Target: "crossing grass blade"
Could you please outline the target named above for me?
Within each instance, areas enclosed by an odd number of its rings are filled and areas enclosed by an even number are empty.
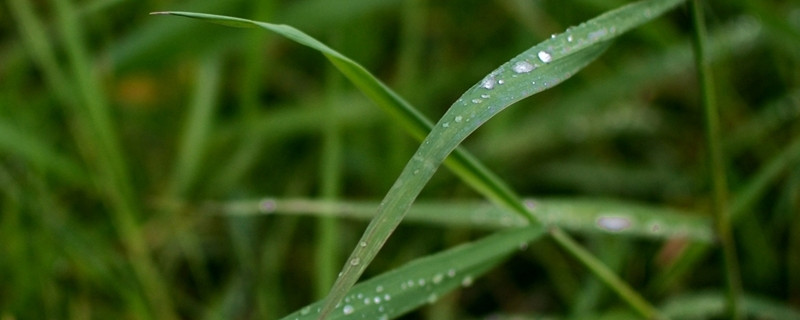
[[[461,245],[411,262],[405,265],[360,283],[349,290],[342,302],[334,308],[328,319],[392,319],[423,305],[432,303],[449,292],[462,286],[469,286],[481,275],[502,261],[513,252],[544,235],[544,229],[540,226],[529,226],[496,233],[471,243]],[[311,304],[282,318],[286,320],[318,319],[326,301],[322,300]]]
[[[542,198],[523,200],[537,219],[547,226],[555,226],[582,234],[611,234],[623,237],[658,239],[683,238],[701,243],[710,243],[714,241],[710,218],[693,213],[623,201],[609,199],[581,198]],[[508,209],[482,201],[467,200],[446,202],[438,201],[421,201],[414,204],[403,221],[449,227],[465,227],[494,230],[528,225],[528,221]],[[258,215],[263,214],[332,216],[362,220],[374,218],[377,202],[327,201],[311,199],[268,199],[226,202],[217,204],[211,203],[207,205],[211,211],[231,215]]]

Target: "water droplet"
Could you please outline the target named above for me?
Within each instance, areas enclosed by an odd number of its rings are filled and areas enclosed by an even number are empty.
[[[453,277],[457,274],[456,273],[455,269],[449,269],[447,273],[448,276],[452,278]]]
[[[574,41],[573,40],[573,36],[571,35],[570,35],[567,37],[567,41],[570,42]]]
[[[426,282],[425,279],[419,279],[418,281],[418,285],[423,286],[424,286]]]
[[[358,244],[362,247],[366,247],[367,245],[367,243],[363,241]]]
[[[379,304],[381,302],[381,298],[378,296],[377,296],[373,298],[373,300],[375,304]]]
[[[605,29],[601,29],[592,32],[588,34],[588,40],[593,42],[606,35],[607,35],[608,31]]]
[[[343,309],[343,313],[346,315],[352,314],[354,311],[354,307],[350,305],[345,305]]]
[[[306,315],[310,313],[310,307],[306,307],[302,309],[300,313],[302,315]]]
[[[533,210],[537,208],[538,204],[535,200],[525,200],[524,203],[526,207],[530,210]]]
[[[540,60],[545,63],[549,63],[552,59],[552,57],[548,52],[544,51],[539,51],[537,55]]]
[[[262,213],[270,213],[274,212],[276,208],[276,204],[275,200],[269,199],[265,199],[267,200],[262,200],[259,204],[259,208]]]
[[[501,79],[502,80],[498,80],[498,84],[502,85],[506,82],[505,81]]]
[[[476,104],[478,104],[482,102],[482,100],[480,99],[475,98],[477,99],[472,99],[471,101]]]
[[[457,116],[454,118],[455,122],[461,122],[463,118],[462,116]]]
[[[556,34],[551,34],[550,38],[553,39],[556,37]]]
[[[384,301],[388,301],[391,300],[391,296],[389,294],[385,294],[384,297]]]
[[[441,274],[437,274],[432,278],[432,282],[435,284],[439,284],[443,279],[445,277]]]
[[[445,122],[441,125],[445,128],[448,128],[449,126],[449,122]]]
[[[368,305],[372,302],[371,301],[369,298],[365,298],[364,300],[364,304],[367,305]]]
[[[413,287],[414,285],[414,281],[412,280],[408,280],[407,282],[407,286],[409,287]]]
[[[517,73],[527,73],[531,71],[535,68],[532,64],[528,62],[523,60],[524,61],[519,61],[513,65],[512,70]]]
[[[473,282],[473,278],[471,276],[467,276],[463,278],[461,283],[463,287],[467,287],[471,286]]]
[[[494,77],[495,76],[490,75],[483,79],[480,85],[482,87],[490,90],[494,88],[496,81]]]
[[[378,320],[388,320],[388,315],[386,314],[384,314],[380,316]]]
[[[357,296],[358,299],[361,299],[365,296],[361,293],[359,293]]]
[[[624,230],[631,226],[631,222],[629,218],[618,216],[602,216],[596,220],[597,225],[602,228],[609,231],[616,232]]]
[[[481,94],[481,98],[488,99],[486,98],[490,98],[490,95],[488,94]]]
[[[360,262],[360,258],[357,257],[350,260],[350,265],[355,266],[359,264]]]
[[[432,304],[437,301],[438,297],[439,296],[435,293],[433,293],[427,298],[427,302],[430,304]]]
[[[380,285],[376,287],[376,292],[380,293],[381,292],[384,290],[383,286]]]

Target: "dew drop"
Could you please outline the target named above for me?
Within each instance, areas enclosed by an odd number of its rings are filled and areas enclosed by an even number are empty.
[[[473,278],[471,276],[467,276],[463,278],[461,283],[463,287],[467,287],[471,286],[473,282]]]
[[[457,274],[456,273],[455,269],[449,269],[447,273],[448,276],[452,278],[453,277]]]
[[[513,71],[517,73],[527,73],[531,71],[535,68],[532,64],[526,61],[517,61],[512,68]]]
[[[388,315],[386,314],[381,315],[378,319],[379,320],[388,320]]]
[[[381,298],[378,296],[377,296],[373,298],[373,300],[375,304],[379,304],[381,302]]]
[[[477,99],[472,99],[471,101],[476,104],[478,104],[482,102],[482,100],[480,99],[475,98]]]
[[[435,284],[439,284],[443,279],[445,277],[441,274],[437,274],[432,278],[432,282]]]
[[[454,122],[461,122],[463,118],[462,116],[456,116],[454,120],[456,121]]]
[[[573,40],[573,36],[571,35],[570,35],[567,37],[567,41],[570,42],[574,41]]]
[[[380,293],[381,292],[384,290],[383,286],[380,285],[376,287],[376,292]]]
[[[448,128],[449,126],[449,122],[445,122],[441,125],[445,128]]]
[[[356,258],[358,257],[351,259],[350,261],[350,265],[355,266],[359,264],[360,262],[360,258]]]
[[[483,79],[480,86],[486,89],[488,89],[490,90],[494,88],[496,81],[494,77],[495,76],[489,76]]]
[[[596,222],[599,227],[609,231],[616,232],[624,230],[631,226],[631,222],[628,218],[617,216],[605,216],[597,218]]]
[[[362,247],[366,247],[367,245],[367,243],[363,241],[358,244]]]
[[[553,39],[556,37],[556,34],[551,34],[550,38]]]
[[[425,279],[419,279],[418,281],[418,285],[420,286],[424,286],[426,282]]]
[[[364,299],[364,304],[367,305],[369,305],[371,303],[371,299],[367,298]]]
[[[306,307],[302,309],[300,313],[302,315],[306,315],[310,313],[310,307]]]
[[[383,298],[384,298],[384,301],[387,301],[391,300],[391,296],[389,294],[385,294]]]
[[[525,205],[529,210],[533,210],[536,209],[538,205],[536,201],[534,200],[529,200],[531,199],[523,201]]]
[[[276,204],[275,200],[269,199],[265,200],[262,200],[259,204],[259,208],[262,213],[270,213],[274,212],[276,208]]]
[[[501,79],[502,80],[498,80],[498,84],[502,85],[506,82],[505,81]]]
[[[439,296],[435,293],[433,293],[427,298],[427,302],[430,304],[432,304],[437,301],[438,297]]]
[[[552,59],[552,57],[548,52],[544,51],[539,51],[537,55],[540,60],[545,63],[549,63]]]
[[[352,314],[354,311],[354,307],[350,305],[345,305],[343,309],[343,313],[346,315]]]
[[[488,99],[486,98],[490,98],[490,95],[488,94],[481,94],[481,98]]]

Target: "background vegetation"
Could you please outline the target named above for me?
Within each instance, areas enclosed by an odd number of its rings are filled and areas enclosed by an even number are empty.
[[[419,144],[345,80],[318,53],[262,30],[231,29],[184,19],[148,16],[150,11],[187,10],[230,15],[296,26],[364,66],[429,117],[437,120],[461,94],[502,63],[556,33],[626,3],[616,0],[536,1],[333,1],[5,0],[0,6],[0,315],[4,319],[57,318],[234,318],[277,319],[324,296],[367,223],[362,219],[325,217],[331,208],[314,209],[280,201],[298,198],[369,204],[383,197]],[[597,60],[565,83],[522,101],[495,117],[468,139],[464,146],[521,194],[545,203],[554,196],[571,205],[586,199],[630,202],[695,216],[690,225],[710,232],[711,187],[708,181],[703,114],[691,45],[691,18],[686,6],[680,8],[622,36]],[[774,318],[797,317],[800,300],[800,75],[800,4],[790,1],[709,1],[706,6],[731,206],[746,305]],[[530,244],[468,287],[438,298],[435,303],[409,314],[406,318],[455,319],[486,317],[619,317],[630,309],[599,282],[574,258],[546,237]],[[724,268],[718,245],[707,250],[679,235],[651,238],[595,228],[596,219],[568,230],[649,301],[663,308],[688,312],[682,317],[717,317],[723,314]],[[419,258],[487,235],[486,226],[420,219],[425,223],[403,223],[365,274],[365,279]],[[439,170],[421,194],[423,204],[457,206],[456,215],[486,206],[480,195],[447,170]],[[257,213],[264,197],[289,205],[281,213],[314,213],[310,215],[238,215],[239,211]],[[580,217],[579,210],[563,209],[567,217]]]

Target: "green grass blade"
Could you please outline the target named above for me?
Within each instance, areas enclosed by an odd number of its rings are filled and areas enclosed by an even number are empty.
[[[726,312],[726,294],[721,292],[700,292],[687,294],[672,298],[663,305],[662,309],[665,314],[676,319],[703,319],[718,318],[724,316]],[[743,315],[750,319],[792,319],[796,320],[800,319],[800,311],[792,308],[781,302],[744,294],[741,298]]]
[[[533,241],[544,235],[544,229],[539,226],[522,227],[494,234],[474,242],[458,246],[439,253],[418,259],[398,268],[362,282],[355,286],[347,292],[341,304],[336,307],[327,319],[388,319],[395,318],[422,305],[432,303],[449,292],[461,286],[468,286],[478,277],[499,263],[523,244]],[[322,300],[307,306],[283,318],[287,320],[318,319],[326,301]]]
[[[710,61],[707,50],[707,34],[701,0],[692,0],[690,6],[693,19],[694,35],[693,40],[696,64],[705,118],[705,129],[706,145],[708,149],[708,166],[711,173],[710,177],[712,188],[712,211],[715,224],[715,228],[723,250],[723,256],[726,269],[726,280],[728,288],[728,299],[729,317],[735,320],[741,318],[739,308],[739,297],[741,293],[741,278],[731,223],[728,200],[728,189],[725,171],[725,160],[722,148],[718,109]]]
[[[684,238],[703,243],[710,243],[714,241],[711,220],[707,217],[687,212],[629,202],[606,199],[580,198],[538,198],[523,200],[526,205],[539,221],[549,226],[554,226],[583,234],[608,234],[626,237],[658,239]],[[468,201],[454,202],[419,201],[415,203],[410,209],[404,221],[450,227],[467,227],[492,230],[524,226],[529,222],[512,211],[484,201]],[[310,199],[280,199],[268,198],[254,201],[236,201],[217,204],[209,204],[209,208],[230,215],[257,215],[264,214],[330,216],[363,220],[373,218],[378,202],[325,201]]]

